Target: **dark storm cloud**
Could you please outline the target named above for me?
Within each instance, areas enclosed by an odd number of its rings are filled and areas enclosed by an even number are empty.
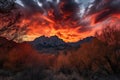
[[[107,18],[113,14],[117,14],[120,13],[120,0],[95,0],[92,7],[90,9],[88,15],[95,14],[95,13],[99,13],[96,18],[95,21],[96,22],[102,21],[103,20]]]
[[[0,12],[6,12],[4,13],[8,12],[15,7],[14,4],[14,0],[0,0]]]
[[[79,9],[79,5],[74,1],[76,0],[60,0],[59,4],[58,2],[57,4],[57,0],[53,0],[49,1],[45,0],[38,0],[38,2],[31,0],[21,0],[23,4],[28,11],[33,14],[34,13],[39,13],[43,14],[44,13],[48,13],[48,11],[52,9],[53,10],[53,14],[55,19],[60,19],[64,18],[68,19],[72,18],[70,19],[75,18],[76,18],[76,12],[77,14],[79,10],[77,9]],[[38,3],[39,1],[42,5],[43,6],[39,6]]]
[[[36,1],[32,0],[21,0],[25,8],[24,12],[26,12],[26,9],[28,11],[27,14],[29,15],[33,15],[37,13],[42,14],[46,13],[47,14],[50,9],[54,10],[54,13],[58,14],[58,7],[55,3],[54,1],[40,0]],[[39,3],[43,6],[38,5],[38,1]]]
[[[37,2],[36,2],[32,0],[21,0],[27,11],[32,12],[30,13],[39,12],[43,13],[43,9],[39,6],[38,6]]]
[[[69,18],[75,18],[77,16],[78,18],[77,14],[79,10],[79,4],[78,4],[73,0],[61,0],[61,3],[64,3],[62,7],[61,8],[62,12],[63,10],[63,14],[67,14],[64,16],[67,16]]]

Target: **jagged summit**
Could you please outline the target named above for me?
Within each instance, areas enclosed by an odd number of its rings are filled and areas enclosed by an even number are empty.
[[[39,44],[40,45],[49,46],[53,47],[51,46],[57,46],[61,45],[66,44],[64,41],[56,36],[47,37],[43,36],[42,36],[38,38],[37,38],[32,42],[30,42],[34,45],[38,45]]]
[[[64,41],[56,36],[46,37],[47,36],[43,36],[36,38],[34,41],[30,42],[35,49],[41,52],[41,51],[47,53],[49,53],[50,51],[50,53],[55,51],[56,53],[56,51],[65,50],[74,49],[75,48],[79,48],[82,43],[83,45],[83,43],[91,41],[93,38],[94,37],[88,37],[84,39],[77,42],[73,42],[69,43],[64,42]]]

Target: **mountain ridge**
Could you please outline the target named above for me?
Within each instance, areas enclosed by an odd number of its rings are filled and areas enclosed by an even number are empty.
[[[49,53],[53,53],[55,50],[55,53],[58,53],[60,51],[68,50],[80,48],[80,45],[86,42],[90,42],[94,37],[91,36],[91,37],[84,38],[83,40],[79,40],[78,42],[69,42],[67,43],[65,42],[61,39],[56,36],[47,37],[43,36],[36,38],[35,40],[30,42],[30,43],[33,47],[34,48],[38,51],[42,52],[41,51],[44,53],[44,52],[47,53],[48,52]]]

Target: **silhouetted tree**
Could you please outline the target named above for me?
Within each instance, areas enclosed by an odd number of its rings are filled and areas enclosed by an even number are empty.
[[[114,27],[108,27],[110,26],[103,28],[101,32],[101,34],[97,33],[96,32],[96,37],[102,41],[108,44],[108,45],[112,45],[114,48],[118,49],[119,48],[120,50],[120,36],[119,38],[120,34],[120,30],[119,26],[114,26],[116,27],[112,26]]]
[[[107,46],[106,50],[108,51],[104,53],[105,55],[104,56],[105,62],[109,65],[109,69],[110,68],[112,72],[109,73],[117,74],[120,73],[120,36],[119,38],[120,34],[120,27],[119,29],[116,25],[116,27],[108,27],[104,28],[101,32],[101,34],[96,33],[98,34],[96,34],[97,38],[104,42]],[[103,62],[98,61],[101,62],[99,64]],[[106,70],[108,70],[107,68]]]

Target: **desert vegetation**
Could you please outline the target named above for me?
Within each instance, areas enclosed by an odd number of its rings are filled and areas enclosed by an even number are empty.
[[[4,40],[4,44],[1,44],[0,51],[0,64],[1,69],[0,73],[1,75],[0,77],[7,78],[8,78],[11,80],[114,80],[119,80],[120,78],[120,43],[120,39],[118,36],[120,33],[120,31],[116,28],[114,29],[109,27],[103,29],[101,34],[96,34],[96,36],[91,42],[87,42],[81,45],[79,49],[75,50],[70,50],[66,52],[60,53],[56,55],[52,54],[44,54],[40,53],[33,49],[31,45],[25,42],[26,43],[20,43],[18,44],[11,41],[9,41],[10,45],[9,45],[7,41]],[[4,45],[6,44],[6,41],[8,45]]]
[[[6,36],[8,39],[11,35],[12,36],[11,40],[11,41],[10,41],[5,38],[0,38],[0,80],[120,80],[120,31],[119,26],[116,26],[103,28],[100,33],[96,33],[96,36],[90,42],[86,42],[79,47],[78,49],[74,49],[63,52],[60,53],[56,55],[56,53],[49,54],[41,53],[35,50],[30,44],[26,42],[20,43],[16,43],[12,41],[12,40],[15,40],[19,38],[19,35],[25,34],[24,30],[26,29],[26,25],[21,28],[17,28],[15,24],[20,21],[21,14],[20,12],[16,10],[16,6],[14,2],[14,0],[0,0],[0,19],[2,26],[0,26],[0,35],[2,36]],[[12,33],[10,34],[7,33]]]

